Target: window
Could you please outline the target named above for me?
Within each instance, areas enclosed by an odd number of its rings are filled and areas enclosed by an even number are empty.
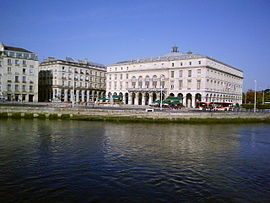
[[[117,87],[117,82],[115,80],[114,85],[114,89],[118,88]]]
[[[188,80],[187,83],[187,89],[190,90],[191,88],[191,86],[192,80]]]
[[[197,80],[197,90],[200,90],[201,88],[201,80]]]
[[[11,65],[12,64],[11,59],[8,59],[8,65]]]
[[[7,68],[8,74],[11,74],[11,67],[9,67]]]
[[[153,76],[153,83],[152,81],[153,88],[157,88],[157,76]]]
[[[31,84],[29,87],[30,92],[31,91],[33,91],[33,86]]]
[[[171,77],[174,78],[174,71],[171,71]]]
[[[109,82],[109,89],[111,89],[111,82]]]
[[[170,86],[173,91],[174,88],[174,81],[171,81],[171,82]]]
[[[188,77],[191,77],[192,75],[192,70],[188,70]]]
[[[115,80],[117,80],[117,74],[115,74]]]
[[[109,80],[111,80],[111,74],[109,74]]]
[[[163,74],[160,79],[160,83],[162,89],[163,88],[165,87],[165,76]]]
[[[27,61],[23,60],[23,66],[26,66],[26,62]]]
[[[174,63],[172,63],[172,67],[174,67]]]
[[[11,84],[8,84],[7,86],[7,90],[10,91],[11,91]]]
[[[22,82],[25,83],[26,83],[26,76],[23,76],[22,78]]]
[[[122,74],[120,74],[120,78],[122,81]]]
[[[19,82],[19,76],[15,76],[15,82]]]
[[[26,69],[23,69],[23,74],[26,74]]]
[[[149,76],[146,76],[145,80],[145,84],[146,88],[149,88],[150,83],[150,79]]]
[[[120,83],[120,90],[122,90],[122,80]]]
[[[192,62],[189,62],[189,65],[192,65]]]
[[[19,65],[19,60],[15,60],[15,65]]]
[[[179,90],[182,90],[183,86],[183,80],[179,80]]]
[[[180,66],[183,66],[183,63],[181,61]]]
[[[15,85],[15,91],[18,91],[19,89],[19,85]]]
[[[139,88],[142,88],[142,83],[143,83],[141,75],[138,79],[138,84]]]
[[[201,73],[201,69],[197,69],[197,74],[200,75]]]
[[[26,86],[24,85],[22,85],[22,91],[26,91]]]
[[[179,70],[179,77],[183,77],[183,70]]]
[[[128,88],[128,82],[126,82],[126,88]]]
[[[126,74],[126,79],[128,79],[128,74]]]
[[[198,64],[201,64],[201,61],[198,61]]]

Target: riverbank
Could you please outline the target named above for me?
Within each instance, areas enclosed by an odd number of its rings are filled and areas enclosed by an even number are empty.
[[[0,107],[0,118],[4,119],[8,118],[25,119],[34,119],[32,118],[45,119],[81,120],[90,121],[104,121],[127,122],[137,122],[174,123],[260,123],[270,123],[270,113],[234,112],[183,112],[179,111],[169,112],[146,112],[145,109],[137,110],[117,110],[95,109],[64,108],[52,108],[48,107],[44,108],[34,107],[15,107]]]

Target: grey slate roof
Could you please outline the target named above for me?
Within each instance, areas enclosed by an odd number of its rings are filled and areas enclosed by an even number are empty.
[[[5,50],[14,51],[25,52],[30,53],[34,53],[30,51],[25,49],[16,47],[6,46],[4,44],[4,48]]]
[[[123,65],[132,64],[141,63],[152,62],[169,61],[175,60],[192,59],[207,57],[199,54],[194,54],[191,52],[185,53],[173,52],[172,52],[163,56],[150,58],[135,59],[131,60],[124,61],[118,62],[115,64],[112,65]]]

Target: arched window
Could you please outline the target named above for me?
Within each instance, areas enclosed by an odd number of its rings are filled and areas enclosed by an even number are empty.
[[[157,88],[157,76],[155,74],[153,77],[153,88]]]
[[[162,75],[161,74],[160,81],[161,88],[164,88],[165,86],[165,77],[166,76]]]
[[[145,84],[146,88],[149,88],[150,84],[150,77],[148,76],[146,76],[145,80]]]
[[[138,81],[138,87],[141,88],[142,88],[143,79],[142,76],[139,76]]]
[[[135,88],[136,86],[136,77],[134,75],[132,78],[132,88]]]

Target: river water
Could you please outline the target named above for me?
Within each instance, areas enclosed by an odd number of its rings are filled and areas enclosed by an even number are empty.
[[[270,200],[270,125],[264,124],[218,125],[146,124],[129,123],[125,124],[105,122],[30,120],[0,120],[0,202],[89,202],[93,201],[112,202],[154,202],[158,201],[169,202],[247,202],[252,201],[261,202]]]

